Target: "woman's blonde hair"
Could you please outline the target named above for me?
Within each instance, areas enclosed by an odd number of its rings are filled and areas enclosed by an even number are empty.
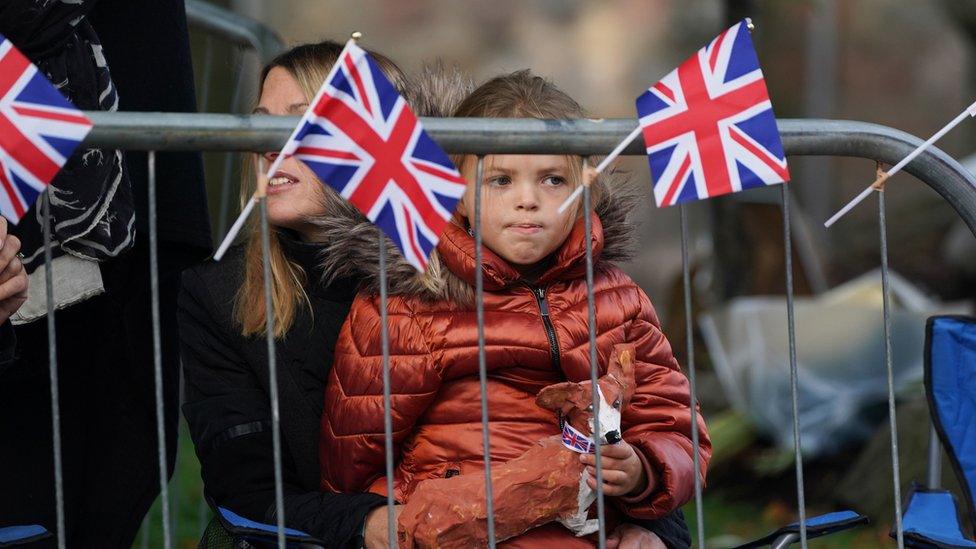
[[[311,306],[304,288],[308,282],[308,275],[301,266],[285,255],[278,231],[272,230],[270,236],[270,260],[273,293],[274,337],[281,338],[291,329],[296,313],[303,304]],[[237,293],[235,315],[244,336],[257,336],[265,333],[267,324],[265,306],[262,252],[259,221],[253,216],[247,232],[247,241],[245,245],[243,282]],[[321,42],[297,46],[277,56],[262,69],[259,82],[262,87],[269,72],[276,67],[284,68],[295,78],[310,102],[342,51],[343,45],[328,39]],[[371,57],[399,91],[403,94],[407,88],[407,78],[394,62],[381,54],[369,51]],[[242,207],[250,200],[256,186],[255,171],[258,155],[245,155],[242,172],[242,181],[240,198]],[[329,193],[322,191],[323,201],[327,204],[330,199],[339,199],[335,193]]]
[[[498,118],[575,119],[585,118],[586,114],[583,108],[573,99],[550,81],[526,69],[495,77],[479,86],[459,105],[454,114],[455,117]],[[577,156],[568,156],[571,173],[570,184],[574,187],[582,183],[582,159]],[[602,196],[604,187],[598,177],[591,185],[591,204],[596,205]],[[471,155],[453,155],[452,160],[459,169],[463,171],[465,163],[471,160]]]

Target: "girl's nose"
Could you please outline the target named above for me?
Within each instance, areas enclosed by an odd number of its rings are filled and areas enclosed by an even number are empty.
[[[279,152],[275,151],[266,152],[262,155],[266,163],[263,169],[267,169],[275,160],[279,156]]]
[[[533,211],[539,208],[539,201],[536,186],[529,184],[522,184],[518,186],[518,193],[516,199],[516,209]]]

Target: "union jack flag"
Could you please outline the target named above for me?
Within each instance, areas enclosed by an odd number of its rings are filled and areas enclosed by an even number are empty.
[[[66,100],[34,65],[4,37],[0,34],[0,215],[17,224],[92,128],[92,123]]]
[[[303,160],[321,179],[362,212],[397,244],[407,261],[422,272],[429,257],[465,189],[465,182],[448,157],[427,134],[404,100],[365,51],[350,42],[338,59],[296,131],[282,152]]]
[[[594,441],[589,437],[571,426],[568,421],[563,422],[562,439],[563,444],[569,449],[579,453],[595,453],[596,446]]]
[[[682,202],[707,198],[788,181],[789,177],[786,160],[763,76],[747,27],[746,21],[742,21],[724,32],[637,98],[636,105],[647,150],[657,206],[662,207]]]

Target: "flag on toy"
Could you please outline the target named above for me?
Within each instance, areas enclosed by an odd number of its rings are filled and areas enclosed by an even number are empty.
[[[790,180],[786,160],[764,79],[746,22],[742,21],[724,32],[637,98],[636,104],[649,161],[656,203],[660,207],[781,183]]]
[[[34,65],[4,37],[0,34],[0,215],[16,224],[37,199],[91,129],[92,125],[89,119],[71,105]]]
[[[301,160],[326,183],[357,208],[395,242],[409,263],[422,272],[467,184],[442,149],[430,138],[404,100],[366,52],[350,41],[335,64],[299,126],[282,151],[282,156],[292,155]]]

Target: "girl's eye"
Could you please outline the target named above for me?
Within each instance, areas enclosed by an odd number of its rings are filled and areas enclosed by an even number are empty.
[[[552,175],[551,176],[547,176],[543,179],[543,183],[547,185],[553,186],[557,186],[565,184],[565,180],[561,177]]]
[[[508,176],[496,176],[498,177],[489,178],[487,182],[489,185],[498,186],[504,186],[510,184],[511,180]]]

